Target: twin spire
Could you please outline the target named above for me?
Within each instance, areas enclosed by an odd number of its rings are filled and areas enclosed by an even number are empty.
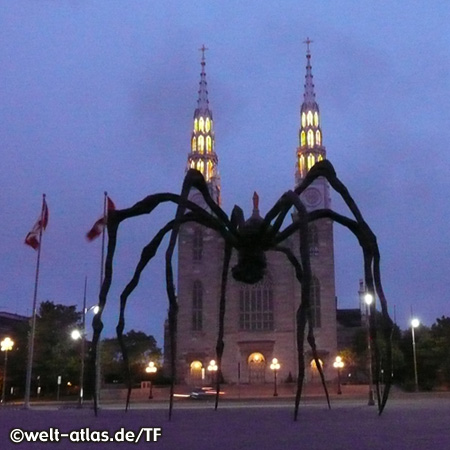
[[[220,179],[218,169],[218,158],[215,152],[215,142],[213,116],[209,103],[205,68],[206,64],[205,53],[208,49],[204,45],[200,48],[201,54],[201,69],[197,103],[197,107],[194,113],[194,122],[191,137],[191,150],[188,156],[187,168],[194,168],[200,171],[204,176],[214,200],[220,203]],[[322,136],[319,107],[315,98],[311,61],[310,45],[312,41],[308,38],[303,42],[307,45],[306,58],[306,70],[303,99],[300,111],[299,145],[297,152],[296,172],[295,176],[297,185],[303,179],[314,164],[326,158],[326,151],[322,143]]]

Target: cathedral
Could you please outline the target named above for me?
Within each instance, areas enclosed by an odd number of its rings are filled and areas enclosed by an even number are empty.
[[[240,284],[230,275],[228,279],[224,338],[225,346],[222,364],[223,380],[227,383],[263,383],[273,380],[270,364],[275,357],[280,365],[278,375],[280,382],[297,379],[296,315],[301,299],[301,287],[296,278],[294,269],[284,253],[267,252],[267,268],[263,279],[255,285]],[[181,227],[178,244],[178,282],[177,383],[199,386],[211,383],[217,369],[215,352],[218,331],[220,289],[224,247],[223,239],[214,231],[195,223],[187,223]],[[319,356],[327,380],[334,377],[333,363],[337,350],[337,337],[333,238],[332,220],[322,219],[309,226],[310,253],[313,277],[311,289],[313,326]],[[205,50],[203,46],[197,106],[194,113],[187,168],[194,168],[203,173],[213,199],[220,205],[222,192],[215,138],[213,113],[209,103],[205,67]],[[316,162],[326,158],[326,150],[323,144],[320,113],[316,100],[308,39],[307,43],[305,84],[299,119],[299,146],[295,150],[295,171],[293,179],[293,188],[304,179],[308,171]],[[308,210],[331,208],[329,186],[325,179],[319,178],[302,194],[302,200]],[[306,383],[319,382],[317,369],[309,348],[305,342]],[[294,233],[284,244],[299,258],[299,235]],[[206,208],[200,193],[193,191],[189,199]],[[259,217],[258,203],[254,201],[253,217]],[[235,266],[237,254],[233,253],[230,267]],[[233,180],[224,180],[224,195],[226,195],[226,184]],[[169,350],[166,338],[166,362]]]

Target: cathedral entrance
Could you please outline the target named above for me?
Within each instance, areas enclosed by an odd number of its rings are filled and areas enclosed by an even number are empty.
[[[193,384],[200,384],[203,378],[203,374],[204,372],[202,363],[200,361],[196,360],[197,361],[193,361],[190,365],[190,383]]]
[[[261,384],[265,382],[265,376],[266,362],[264,356],[258,352],[254,352],[249,356],[247,361],[248,365],[249,381],[250,384]]]

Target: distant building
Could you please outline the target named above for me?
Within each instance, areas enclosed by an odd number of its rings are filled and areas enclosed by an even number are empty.
[[[222,369],[225,382],[258,383],[273,380],[269,366],[275,356],[280,362],[279,380],[297,376],[296,312],[300,303],[301,289],[292,266],[283,253],[271,252],[268,256],[267,272],[263,280],[255,285],[248,285],[237,282],[229,275],[225,324],[225,346]],[[208,367],[216,356],[221,273],[224,247],[223,240],[216,232],[194,223],[182,225],[178,243],[178,287],[177,382],[193,385],[210,382]],[[332,220],[322,219],[310,225],[310,250],[313,275],[312,288],[312,315],[318,353],[327,379],[336,375],[332,365],[337,353],[337,336],[333,236]],[[205,67],[205,56],[203,47],[199,94],[195,111],[187,167],[196,169],[203,173],[213,198],[220,204],[222,193],[215,142],[213,114],[209,104]],[[299,145],[295,152],[295,185],[301,182],[314,164],[326,158],[326,152],[323,141],[319,108],[315,98],[309,44],[307,40],[306,69],[303,102],[300,108]],[[301,196],[308,210],[331,207],[329,186],[325,179],[319,178]],[[305,342],[307,374],[306,381],[317,380],[317,370],[307,343]],[[283,243],[299,257],[299,235],[295,234]],[[198,192],[193,192],[190,198],[205,208],[205,203]],[[169,342],[166,329],[165,340],[166,369],[169,361]],[[251,220],[260,214],[256,201]],[[236,264],[234,253],[230,267]],[[229,184],[238,180],[226,180]]]
[[[19,329],[23,329],[23,327],[27,325],[29,321],[29,318],[24,316],[19,315],[7,312],[0,312],[0,340],[9,335],[15,335]]]

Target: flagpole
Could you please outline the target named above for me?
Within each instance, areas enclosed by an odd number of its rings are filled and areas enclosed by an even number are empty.
[[[24,408],[29,410],[30,406],[31,380],[32,374],[32,367],[33,361],[34,345],[36,322],[37,296],[38,288],[39,275],[42,240],[44,218],[45,200],[46,196],[44,193],[43,196],[41,211],[41,218],[40,216],[41,224],[39,234],[39,242],[37,258],[34,290],[32,311],[31,328],[29,336],[27,361],[25,394],[24,403]]]
[[[102,232],[101,262],[100,273],[100,292],[102,287],[104,275],[104,263],[105,243],[106,237],[107,215],[107,193],[105,190],[104,195],[104,201],[103,210],[104,226]],[[99,339],[97,343],[97,354],[95,370],[95,382],[96,402],[98,409],[100,406],[100,400],[101,378],[101,339]]]

